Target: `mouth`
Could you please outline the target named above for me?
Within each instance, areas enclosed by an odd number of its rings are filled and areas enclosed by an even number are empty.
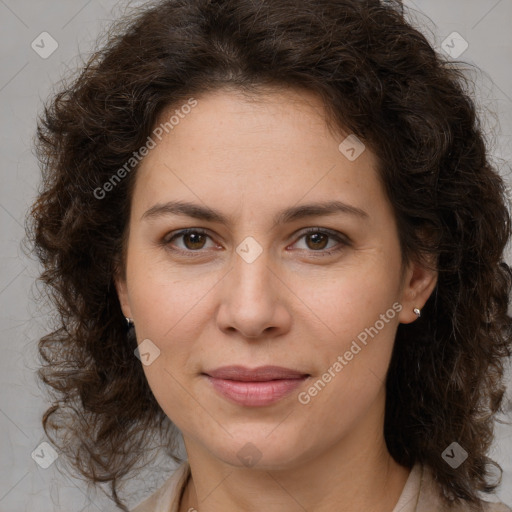
[[[251,369],[240,366],[227,366],[202,373],[216,391],[225,398],[239,405],[253,407],[270,405],[282,399],[302,384],[311,375],[302,372],[287,368],[275,366],[267,366]]]

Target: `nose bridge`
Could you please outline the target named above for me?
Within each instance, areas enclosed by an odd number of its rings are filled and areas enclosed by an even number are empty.
[[[269,249],[265,247],[252,236],[247,236],[236,248],[236,254],[234,259],[233,278],[233,285],[237,295],[249,298],[253,295],[263,298],[261,294],[265,291],[270,292],[269,279],[272,274],[270,270],[270,253]]]
[[[252,338],[258,338],[272,327],[276,334],[289,326],[289,313],[276,295],[275,278],[269,250],[253,238],[249,236],[237,246],[232,268],[228,278],[224,283],[221,302],[217,318],[219,328],[226,331],[234,329],[245,337]]]

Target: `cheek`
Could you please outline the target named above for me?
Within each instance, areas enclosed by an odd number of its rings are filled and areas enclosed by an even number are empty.
[[[129,285],[130,305],[136,324],[138,338],[142,337],[162,341],[172,338],[172,333],[178,331],[183,335],[183,330],[197,326],[200,317],[201,303],[205,301],[207,292],[215,285],[219,277],[210,273],[189,270],[188,272],[181,267],[174,267],[167,262],[158,260],[154,256],[149,255],[145,259],[143,251],[134,251],[134,256],[127,264],[127,278]]]
[[[339,427],[348,418],[334,412],[341,408],[356,415],[364,410],[375,398],[384,384],[393,348],[401,305],[398,301],[399,267],[391,263],[390,259],[369,258],[365,265],[345,269],[336,275],[315,281],[315,287],[299,288],[296,293],[308,298],[306,304],[311,304],[310,325],[315,325],[315,331],[310,333],[311,344],[306,350],[316,363],[319,373],[303,398],[303,403],[311,400],[311,407],[332,410],[333,414],[327,414],[324,420],[334,422]]]
[[[375,302],[371,311],[360,311],[359,306],[364,300],[353,299],[351,308],[348,307],[330,322],[336,336],[330,333],[314,348],[307,348],[312,359],[318,363],[319,372],[300,396],[299,401],[304,407],[304,412],[310,419],[310,427],[329,432],[348,432],[367,413],[383,390],[394,344],[400,306],[397,302],[391,303],[383,296],[381,301]]]
[[[169,265],[155,264],[145,264],[149,259],[134,257],[127,269],[127,277],[129,284],[130,303],[135,322],[137,339],[140,344],[149,339],[156,347],[157,356],[151,364],[143,366],[148,382],[157,400],[165,411],[181,410],[183,404],[190,400],[190,395],[182,388],[197,370],[197,362],[201,357],[202,349],[201,344],[204,338],[201,334],[205,328],[205,323],[211,320],[212,316],[209,310],[208,293],[220,278],[210,273],[193,277],[185,278],[183,270],[173,270]]]
[[[384,314],[390,309],[399,296],[397,292],[399,288],[399,271],[391,264],[387,266],[369,259],[366,265],[353,266],[332,272],[316,275],[314,279],[296,279],[294,283],[294,293],[306,307],[301,308],[310,318],[312,327],[317,325],[316,330],[322,330],[324,339],[329,340],[337,339],[346,340],[356,336],[366,328],[372,326]]]

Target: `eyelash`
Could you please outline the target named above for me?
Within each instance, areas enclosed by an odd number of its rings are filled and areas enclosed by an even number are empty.
[[[334,239],[338,242],[338,246],[333,249],[316,251],[312,250],[308,251],[314,254],[315,257],[323,257],[332,255],[341,251],[346,247],[351,245],[348,238],[330,230],[318,228],[309,228],[303,231],[297,241],[311,234],[322,234]],[[182,237],[188,234],[198,234],[206,236],[211,239],[210,235],[204,230],[200,228],[187,228],[164,238],[162,244],[169,250],[175,253],[180,253],[189,257],[197,257],[201,256],[202,250],[187,250],[171,248],[171,242],[177,238]]]

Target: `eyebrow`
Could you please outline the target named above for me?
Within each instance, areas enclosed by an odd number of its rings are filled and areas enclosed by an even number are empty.
[[[364,220],[369,218],[368,213],[361,209],[344,203],[340,201],[329,201],[329,202],[305,204],[291,207],[278,212],[274,217],[273,222],[278,225],[302,219],[308,217],[333,215],[342,213],[354,216]],[[225,225],[229,225],[229,219],[220,212],[210,208],[196,204],[182,201],[170,201],[164,204],[158,203],[151,207],[142,215],[141,220],[147,220],[169,215],[175,215],[186,216],[201,220],[219,223]]]

